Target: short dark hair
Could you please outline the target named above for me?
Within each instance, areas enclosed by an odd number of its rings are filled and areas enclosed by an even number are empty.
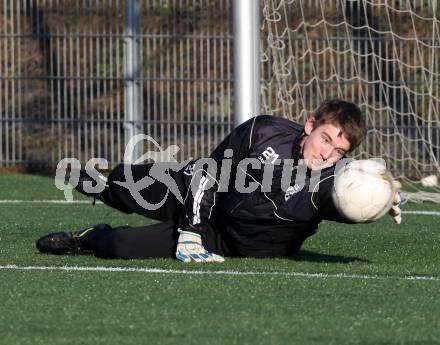
[[[367,130],[365,120],[359,107],[353,103],[338,99],[332,99],[328,100],[324,100],[313,114],[313,116],[316,120],[313,129],[314,129],[324,124],[332,124],[341,128],[342,133],[350,143],[350,151],[351,151],[358,147],[365,138]]]

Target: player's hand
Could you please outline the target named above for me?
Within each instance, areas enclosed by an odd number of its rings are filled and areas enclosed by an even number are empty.
[[[401,189],[401,185],[398,181],[394,181],[394,187],[396,191],[394,197],[392,206],[389,212],[395,223],[400,224],[402,220],[402,213],[401,208],[402,200],[399,191],[400,187]]]
[[[180,234],[179,237],[176,252],[176,258],[181,261],[188,263],[189,262],[222,262],[225,260],[222,256],[209,252],[203,247],[200,235],[189,231],[184,231],[179,229]]]

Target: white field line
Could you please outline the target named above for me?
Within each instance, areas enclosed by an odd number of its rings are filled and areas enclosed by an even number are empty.
[[[158,269],[152,268],[140,268],[118,267],[91,267],[69,266],[20,266],[9,264],[11,265],[0,265],[0,270],[13,270],[36,271],[67,271],[104,272],[124,272],[147,273],[171,274],[194,275],[215,275],[238,276],[271,276],[292,277],[315,278],[321,278],[325,279],[329,278],[344,279],[375,280],[395,280],[424,281],[440,281],[440,277],[426,276],[405,276],[401,277],[397,276],[385,276],[363,275],[353,275],[342,273],[335,274],[319,273],[293,272],[271,272],[237,271],[209,271],[187,270]]]
[[[402,211],[402,213],[407,214],[423,215],[440,216],[440,211]]]
[[[9,200],[3,199],[5,200],[0,200],[0,204],[17,204],[26,203],[47,204],[92,204],[92,200],[76,200],[72,201],[60,200]],[[403,214],[425,215],[436,216],[440,216],[440,211],[404,211],[406,210],[402,211]],[[100,201],[96,200],[96,204],[104,204]]]

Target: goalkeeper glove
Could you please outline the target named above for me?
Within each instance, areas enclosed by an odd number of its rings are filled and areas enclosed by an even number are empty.
[[[180,234],[179,237],[176,252],[176,258],[181,261],[188,263],[189,262],[223,262],[225,257],[209,252],[203,247],[200,234],[195,233],[179,229]]]
[[[395,193],[392,206],[388,213],[390,214],[393,219],[395,223],[400,224],[402,220],[402,209],[401,211],[402,200],[399,192],[397,191],[401,188],[401,184],[397,181],[394,181],[394,188],[396,189],[396,193]]]

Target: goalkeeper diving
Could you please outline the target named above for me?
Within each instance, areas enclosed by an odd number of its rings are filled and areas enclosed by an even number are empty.
[[[105,222],[74,231],[53,232],[41,237],[36,244],[40,252],[50,254],[68,254],[89,253],[104,258],[144,259],[149,258],[175,258],[184,262],[223,262],[225,257],[288,257],[297,253],[306,239],[316,233],[322,220],[330,220],[344,223],[353,223],[337,211],[332,199],[332,189],[335,172],[335,164],[360,145],[366,135],[366,124],[360,109],[353,103],[333,98],[323,102],[303,125],[279,117],[264,115],[254,117],[237,127],[218,145],[209,158],[215,162],[216,168],[210,169],[206,160],[198,159],[182,163],[157,163],[116,166],[105,179],[102,175],[98,178],[82,170],[76,190],[127,214],[135,213],[157,221],[153,224],[135,227],[110,225]],[[146,207],[127,187],[127,171],[134,183],[148,181],[139,193],[142,200],[155,207]],[[397,191],[390,212],[397,224],[401,222],[400,200]],[[101,192],[91,192],[85,187],[92,184],[99,185]],[[292,172],[287,186],[284,177],[287,170]],[[224,181],[223,175],[236,177]],[[164,172],[158,177],[157,171],[161,167]],[[271,172],[269,185],[267,179],[267,171]],[[315,184],[320,188],[309,188]]]

